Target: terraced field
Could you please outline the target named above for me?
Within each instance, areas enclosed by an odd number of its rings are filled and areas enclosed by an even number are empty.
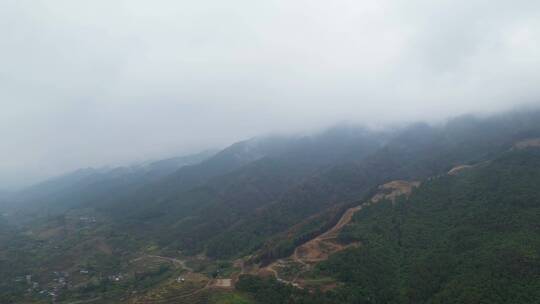
[[[179,282],[175,279],[170,280],[157,288],[152,290],[146,294],[135,298],[129,303],[134,304],[154,304],[177,303],[202,304],[209,303],[209,288],[210,280],[204,275],[190,273],[185,275],[185,282]]]

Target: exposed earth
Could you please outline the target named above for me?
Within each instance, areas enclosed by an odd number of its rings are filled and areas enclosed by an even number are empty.
[[[303,288],[302,280],[300,278],[302,274],[310,270],[314,264],[318,263],[327,259],[331,255],[350,247],[361,245],[358,243],[341,244],[337,239],[340,232],[346,225],[350,223],[355,213],[372,204],[378,203],[384,200],[389,200],[393,202],[400,196],[407,196],[411,194],[414,188],[419,186],[421,182],[415,181],[409,181],[397,180],[382,185],[378,187],[378,191],[370,200],[359,205],[346,210],[339,220],[337,224],[325,232],[303,244],[295,248],[294,253],[289,257],[285,259],[280,259],[262,269],[258,270],[257,274],[265,276],[271,274],[279,281],[290,284],[299,288]],[[291,268],[295,269],[293,277],[285,277],[281,274]]]

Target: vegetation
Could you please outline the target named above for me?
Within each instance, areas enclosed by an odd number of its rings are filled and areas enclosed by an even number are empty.
[[[540,238],[538,234],[538,221],[540,214],[540,150],[510,152],[491,163],[457,176],[446,176],[428,181],[407,201],[403,200],[394,205],[388,202],[373,206],[357,214],[352,225],[348,226],[341,236],[344,241],[358,240],[362,243],[361,247],[338,254],[318,267],[321,272],[333,275],[350,287],[361,286],[365,291],[365,297],[376,303],[531,303],[540,298]]]
[[[310,294],[274,280],[254,277],[243,277],[237,287],[252,294],[259,303],[533,303],[540,298],[540,238],[538,232],[538,221],[540,214],[540,150],[509,152],[490,163],[456,176],[443,176],[427,181],[407,200],[403,199],[394,204],[388,201],[368,207],[357,213],[352,224],[347,226],[340,237],[343,242],[360,241],[362,245],[334,255],[329,260],[318,265],[314,275],[332,275],[345,285],[315,297]]]
[[[514,148],[515,143],[524,139],[540,137],[540,112],[508,114],[484,119],[467,117],[456,119],[443,126],[414,125],[390,132],[373,132],[362,129],[335,129],[310,138],[258,139],[236,144],[210,157],[187,163],[174,162],[174,170],[165,163],[153,166],[148,175],[137,170],[107,172],[83,171],[34,187],[13,197],[22,208],[9,207],[9,215],[0,217],[0,303],[25,303],[82,301],[96,298],[113,303],[173,297],[206,303],[528,303],[540,298],[540,240],[538,236],[540,213],[540,151],[536,148]],[[233,278],[241,271],[235,260],[239,258],[262,267],[292,254],[295,248],[325,231],[336,223],[346,209],[366,201],[380,184],[396,179],[419,180],[423,184],[407,199],[402,197],[395,202],[385,201],[362,209],[341,232],[338,240],[345,244],[355,242],[361,245],[335,254],[302,276],[306,288],[302,290],[272,279],[246,275],[240,277],[236,291],[206,288],[212,278]],[[178,284],[177,278],[186,274],[182,264],[199,276],[188,284]],[[151,262],[144,258],[150,255],[189,259],[185,265],[173,258]],[[454,175],[445,174],[455,166],[465,164],[473,166]],[[283,279],[295,277],[299,268],[283,269]]]
[[[244,294],[241,294],[237,292],[224,292],[220,293],[217,293],[213,294],[210,300],[211,303],[220,304],[251,304],[255,303],[250,297]]]

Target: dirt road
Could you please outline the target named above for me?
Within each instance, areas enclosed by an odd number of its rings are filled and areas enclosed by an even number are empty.
[[[350,223],[355,213],[365,207],[379,202],[386,199],[393,201],[398,197],[404,195],[410,195],[413,189],[419,186],[419,182],[412,182],[397,180],[379,186],[379,191],[369,200],[357,206],[347,209],[336,224],[331,228],[325,232],[297,247],[289,258],[295,262],[301,264],[304,270],[298,272],[293,281],[288,281],[280,278],[278,271],[274,268],[284,261],[279,260],[264,268],[268,271],[272,272],[277,280],[295,286],[299,286],[296,282],[299,276],[310,269],[312,264],[326,260],[331,255],[350,247],[360,245],[356,243],[344,245],[337,242],[337,238],[340,232],[346,225]]]

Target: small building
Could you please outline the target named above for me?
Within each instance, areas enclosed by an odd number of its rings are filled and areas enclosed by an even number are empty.
[[[122,274],[115,274],[117,275],[112,275],[108,277],[109,279],[110,280],[114,282],[118,282],[122,280],[123,278]]]

